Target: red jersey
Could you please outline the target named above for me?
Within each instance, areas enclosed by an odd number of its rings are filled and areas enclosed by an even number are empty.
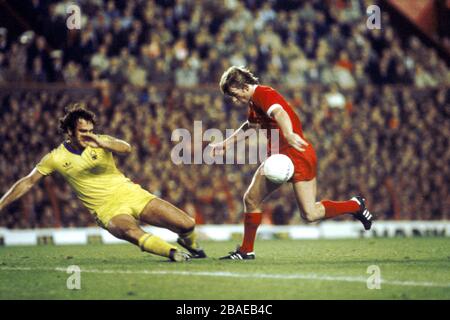
[[[294,183],[301,181],[308,181],[316,177],[317,167],[317,161],[316,154],[312,145],[304,137],[300,120],[292,108],[280,94],[271,87],[258,85],[249,103],[248,118],[249,123],[256,123],[260,125],[262,129],[267,129],[268,147],[268,154],[276,153],[278,146],[278,152],[287,155],[292,161],[294,165],[294,174],[291,180]],[[297,134],[309,144],[304,152],[299,151],[289,145],[276,121],[271,117],[271,113],[276,109],[272,105],[278,104],[284,109],[288,115],[292,124],[293,132]],[[279,141],[279,146],[271,145],[271,129],[278,129]]]
[[[270,129],[279,129],[279,152],[283,151],[290,147],[281,130],[276,121],[271,116],[272,111],[271,107],[275,104],[279,104],[287,113],[291,121],[294,133],[298,134],[302,139],[306,140],[303,134],[302,127],[300,120],[292,108],[284,98],[277,91],[270,87],[258,85],[255,90],[253,95],[249,102],[248,119],[249,123],[256,123],[260,125],[262,129],[267,129],[268,134],[267,138],[270,145],[271,140]],[[273,150],[277,146],[271,146]]]

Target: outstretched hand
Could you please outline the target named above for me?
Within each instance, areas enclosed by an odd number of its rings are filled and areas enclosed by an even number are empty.
[[[304,152],[309,144],[297,134],[295,133],[291,133],[291,134],[285,137],[288,143],[297,150],[301,152]]]

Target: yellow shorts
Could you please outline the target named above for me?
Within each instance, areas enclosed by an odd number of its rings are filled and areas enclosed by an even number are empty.
[[[106,203],[94,211],[94,215],[98,223],[101,227],[106,228],[110,220],[117,215],[125,214],[130,215],[137,219],[138,219],[146,205],[152,200],[156,198],[156,196],[145,190],[139,184],[129,183],[119,187],[110,200],[106,201]]]

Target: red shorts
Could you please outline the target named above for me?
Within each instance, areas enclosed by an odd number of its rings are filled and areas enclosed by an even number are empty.
[[[284,154],[288,156],[292,161],[294,165],[294,172],[293,177],[288,181],[290,182],[309,181],[316,177],[317,171],[317,159],[315,151],[312,145],[310,143],[304,152],[298,151],[292,147],[280,151],[280,154]]]

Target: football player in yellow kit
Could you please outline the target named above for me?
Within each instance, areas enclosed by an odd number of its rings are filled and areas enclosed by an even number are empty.
[[[59,172],[75,191],[77,196],[95,217],[99,225],[107,230],[116,237],[130,242],[138,246],[144,251],[169,258],[173,261],[184,261],[190,258],[203,258],[207,256],[198,245],[194,231],[195,225],[194,219],[178,208],[150,193],[131,181],[116,167],[113,154],[127,154],[131,152],[131,147],[127,142],[105,135],[94,135],[95,115],[80,104],[74,104],[60,121],[60,128],[69,138],[42,158],[30,174],[17,181],[0,200],[0,211],[9,204],[22,196],[42,178],[55,172]],[[178,244],[188,250],[190,254],[184,252],[156,236],[146,232],[140,228],[139,221],[155,226],[166,228],[178,234]]]

